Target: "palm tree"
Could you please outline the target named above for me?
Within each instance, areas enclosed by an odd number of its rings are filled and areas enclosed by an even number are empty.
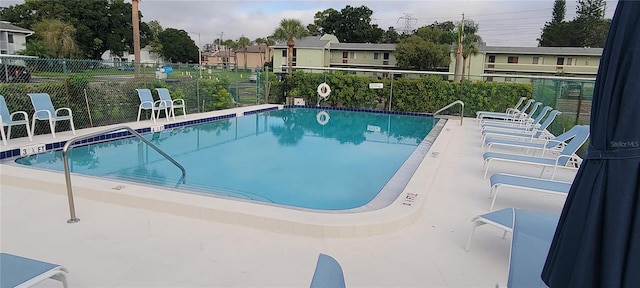
[[[293,55],[293,48],[295,44],[294,38],[300,38],[304,37],[308,35],[308,30],[302,25],[300,20],[296,19],[285,19],[287,18],[281,20],[280,25],[274,32],[273,35],[276,40],[287,41],[288,51],[287,55],[288,59],[288,73],[291,77],[293,69],[292,67],[293,65],[292,61]]]
[[[247,67],[247,47],[252,44],[252,41],[248,38],[244,36],[241,36],[237,41],[238,47],[243,49],[244,59],[244,68],[246,71]]]
[[[469,34],[471,35],[466,35],[462,43],[462,50],[463,64],[462,71],[463,79],[465,74],[466,62],[467,58],[469,58],[469,63],[472,60],[468,57],[478,55],[479,51],[476,45],[483,40],[481,38],[479,35],[475,34]]]
[[[262,49],[262,44],[266,44],[266,39],[262,38],[256,38],[253,42],[257,44],[258,46],[260,56],[260,60],[261,66],[264,65],[264,55]]]
[[[272,55],[270,55],[270,53],[271,49],[268,47],[275,45],[275,41],[273,36],[269,36],[265,39],[266,41],[267,48],[266,59],[264,60],[271,62],[272,60]]]
[[[58,58],[75,58],[79,53],[79,48],[75,41],[76,29],[69,23],[56,19],[47,19],[35,24],[33,28],[37,36],[47,48],[50,53],[51,51],[51,56]]]

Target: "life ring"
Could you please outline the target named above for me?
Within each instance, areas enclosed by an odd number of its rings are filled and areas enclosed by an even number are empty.
[[[325,125],[329,122],[330,118],[329,114],[325,111],[324,110],[317,113],[316,118],[318,123],[324,126]]]
[[[327,99],[331,92],[330,86],[325,82],[323,82],[317,87],[317,91],[318,95],[324,99]]]

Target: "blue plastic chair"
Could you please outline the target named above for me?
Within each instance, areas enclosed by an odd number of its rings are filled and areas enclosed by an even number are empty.
[[[538,126],[521,128],[513,127],[510,129],[487,129],[482,131],[482,146],[489,136],[504,138],[532,138],[540,138],[548,134],[547,129],[555,119],[557,115],[563,113],[557,110],[556,110],[552,110],[549,114],[547,118]]]
[[[517,129],[521,129],[525,128],[532,129],[539,126],[542,120],[553,108],[549,106],[544,106],[535,118],[524,118],[519,121],[489,121],[483,122],[481,126],[482,130],[495,129],[511,129],[515,128]]]
[[[63,267],[59,265],[32,259],[5,253],[0,253],[0,287],[31,287],[47,279],[51,278],[62,282],[64,288],[68,287],[66,277],[67,270]]]
[[[142,110],[151,110],[151,119],[156,124],[156,118],[160,117],[160,112],[164,110],[168,122],[169,121],[168,106],[164,105],[162,100],[154,101],[150,89],[134,89],[136,90],[140,100],[141,101],[138,112],[137,119],[138,123],[140,121],[140,117]],[[158,114],[156,117],[156,110]]]
[[[66,107],[55,109],[53,105],[49,94],[45,93],[28,93],[30,98],[35,112],[32,119],[31,128],[31,134],[34,135],[35,124],[36,120],[44,120],[48,121],[51,133],[53,138],[55,138],[55,125],[57,121],[69,121],[73,134],[76,135],[73,119],[73,117],[71,109]],[[67,111],[67,115],[61,115],[58,113],[62,111]]]
[[[182,109],[183,115],[185,119],[187,114],[186,111],[186,106],[183,99],[177,99],[173,100],[168,89],[164,88],[156,88],[158,94],[161,101],[162,101],[161,105],[167,106],[174,120],[175,120],[175,110],[178,109]]]
[[[328,255],[324,254],[319,254],[319,256],[310,287],[313,288],[329,287],[334,288],[344,288],[345,284],[343,272],[341,267],[339,263],[332,257]]]
[[[0,96],[0,135],[4,144],[7,145],[7,139],[10,139],[11,135],[11,127],[18,125],[25,125],[28,137],[31,142],[32,140],[32,136],[31,131],[29,125],[29,118],[27,113],[23,111],[18,111],[10,113],[6,104],[5,99],[1,94]],[[17,115],[23,115],[22,119],[13,119]],[[4,127],[7,126],[7,133],[5,137]]]

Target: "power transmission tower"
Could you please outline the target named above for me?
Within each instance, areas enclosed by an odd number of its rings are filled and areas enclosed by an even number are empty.
[[[402,20],[404,20],[404,25],[403,32],[406,34],[412,33],[413,31],[413,25],[417,23],[417,18],[414,18],[413,15],[415,14],[411,13],[403,13],[403,16],[398,19],[397,23],[401,21]]]

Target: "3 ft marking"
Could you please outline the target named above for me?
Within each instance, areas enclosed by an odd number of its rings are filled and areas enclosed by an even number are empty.
[[[46,151],[46,146],[43,144],[38,144],[34,145],[27,146],[20,148],[21,157],[22,156],[23,156],[41,153]]]
[[[164,125],[159,125],[155,126],[151,126],[151,132],[160,132],[165,130]]]

